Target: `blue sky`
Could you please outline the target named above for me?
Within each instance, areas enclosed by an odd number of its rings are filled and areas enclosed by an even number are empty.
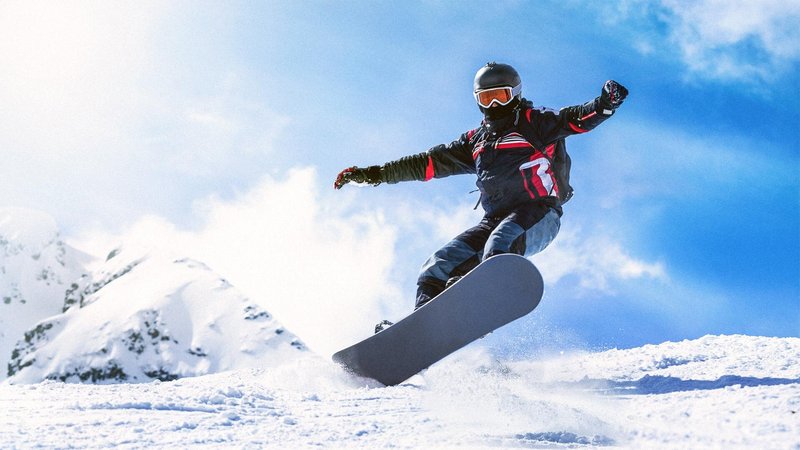
[[[632,94],[616,116],[591,133],[569,139],[576,196],[566,207],[561,236],[551,248],[534,259],[548,282],[546,297],[535,314],[485,340],[503,352],[565,346],[622,347],[722,333],[800,336],[800,40],[800,2],[663,2],[622,1],[603,6],[574,2],[269,2],[75,3],[4,2],[0,9],[0,103],[0,144],[4,154],[0,187],[7,205],[40,209],[52,214],[76,244],[100,253],[108,242],[158,223],[159,234],[178,233],[203,248],[213,264],[255,295],[276,290],[251,268],[273,269],[291,285],[309,280],[314,287],[297,292],[281,287],[282,296],[296,299],[276,307],[295,328],[321,329],[317,342],[324,348],[324,333],[336,333],[328,314],[344,309],[348,328],[364,327],[379,315],[400,316],[410,309],[417,269],[431,251],[480,218],[470,176],[332,192],[332,179],[344,166],[382,163],[453,139],[482,119],[470,92],[474,72],[491,59],[513,64],[523,77],[523,94],[537,104],[557,108],[593,99],[607,78],[626,84]],[[224,250],[232,235],[243,241],[237,257]],[[275,261],[297,270],[283,275]],[[263,223],[262,233],[246,224]],[[318,291],[337,298],[319,300]],[[341,343],[359,333],[342,335]]]

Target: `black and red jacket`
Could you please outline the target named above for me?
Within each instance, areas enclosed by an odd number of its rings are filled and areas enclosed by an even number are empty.
[[[476,184],[481,193],[481,203],[487,216],[503,216],[522,204],[529,202],[541,202],[561,211],[556,174],[552,167],[558,142],[568,136],[588,132],[612,115],[614,110],[604,108],[599,97],[582,105],[569,106],[558,111],[540,107],[534,108],[531,102],[523,99],[518,109],[509,117],[495,122],[483,121],[480,127],[466,132],[453,142],[436,146],[423,153],[409,156],[384,164],[381,168],[383,181],[390,183],[414,180],[426,181],[458,174],[477,174]]]

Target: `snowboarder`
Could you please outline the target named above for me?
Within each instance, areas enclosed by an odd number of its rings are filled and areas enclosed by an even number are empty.
[[[338,189],[351,182],[375,185],[415,180],[425,181],[460,174],[476,174],[481,204],[486,214],[477,225],[465,231],[432,255],[423,266],[417,282],[416,309],[430,301],[450,284],[490,256],[503,253],[515,253],[526,256],[540,252],[550,244],[559,231],[563,203],[573,194],[569,182],[569,159],[562,141],[565,137],[590,131],[614,114],[627,96],[627,88],[612,80],[604,83],[600,96],[584,104],[567,107],[559,111],[535,106],[522,96],[522,83],[518,72],[510,65],[491,62],[479,69],[474,79],[474,96],[484,117],[480,126],[463,134],[453,142],[436,146],[425,152],[383,164],[363,168],[354,166],[340,171],[333,186]]]

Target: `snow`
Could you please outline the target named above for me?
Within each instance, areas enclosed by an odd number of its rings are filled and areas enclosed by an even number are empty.
[[[0,386],[0,447],[163,448],[365,448],[384,447],[407,448],[729,448],[800,449],[800,365],[796,364],[800,349],[800,339],[745,336],[707,336],[700,339],[603,352],[570,354],[541,360],[497,361],[476,342],[399,386],[387,387],[347,374],[325,358],[310,354],[270,368],[243,369],[167,382],[99,385],[47,381],[36,384]]]

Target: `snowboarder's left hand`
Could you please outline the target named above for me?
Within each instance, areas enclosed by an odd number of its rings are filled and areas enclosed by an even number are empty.
[[[628,95],[628,91],[624,86],[613,80],[607,80],[602,89],[601,96],[601,100],[608,109],[617,109],[623,102]]]
[[[366,168],[361,168],[355,166],[342,170],[338,175],[334,183],[334,188],[339,189],[346,184],[350,182],[361,183],[366,183],[375,186],[379,185],[382,181],[380,166],[370,166]]]

